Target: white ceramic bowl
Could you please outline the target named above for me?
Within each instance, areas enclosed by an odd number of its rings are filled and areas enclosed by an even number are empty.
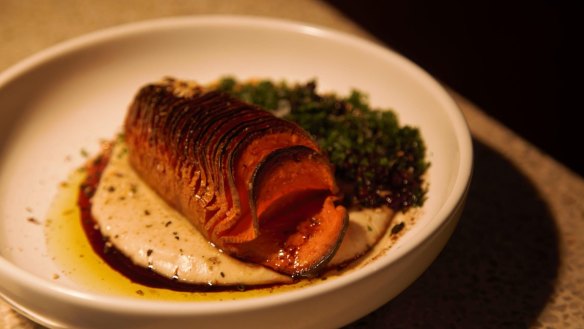
[[[17,310],[39,323],[56,328],[159,328],[186,327],[209,328],[315,328],[338,327],[358,319],[390,300],[417,278],[435,258],[450,237],[462,209],[471,174],[472,149],[468,129],[458,108],[442,87],[423,70],[392,51],[355,37],[317,27],[262,18],[221,16],[167,19],[122,26],[78,38],[53,47],[21,62],[0,74],[0,295]],[[416,223],[386,254],[363,268],[315,286],[244,300],[206,302],[170,302],[121,297],[91,292],[74,282],[50,277],[58,270],[46,248],[43,225],[32,225],[28,217],[43,221],[59,182],[83,161],[78,150],[97,151],[98,139],[113,137],[120,127],[127,105],[139,86],[168,75],[206,83],[226,74],[233,74],[239,78],[262,77],[300,81],[316,78],[321,90],[346,94],[354,87],[368,93],[373,106],[391,107],[398,113],[402,123],[419,127],[427,144],[430,163],[428,198]]]

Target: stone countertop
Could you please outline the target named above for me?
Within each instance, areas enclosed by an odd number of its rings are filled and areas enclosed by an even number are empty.
[[[475,148],[475,171],[466,207],[456,231],[439,257],[417,281],[397,297],[372,313],[351,324],[346,328],[446,328],[584,328],[584,180],[493,119],[462,96],[451,90],[452,95],[468,120]],[[139,0],[69,1],[45,0],[33,1],[3,0],[0,5],[0,71],[34,53],[61,41],[107,27],[158,17],[213,14],[242,14],[290,19],[332,28],[374,40],[361,28],[327,4],[317,1],[251,0],[227,1],[208,0],[188,1]],[[41,328],[20,316],[0,300],[0,328]]]

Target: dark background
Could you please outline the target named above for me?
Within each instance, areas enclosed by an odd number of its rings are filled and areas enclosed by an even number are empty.
[[[580,9],[566,2],[558,1],[522,1],[492,2],[451,0],[427,1],[328,0],[328,2],[392,48],[416,63],[442,82],[452,88],[477,105],[487,113],[571,169],[584,176],[584,127],[580,118],[582,92],[575,82],[576,74],[581,71],[577,60],[582,60],[575,45],[584,43],[584,36],[577,30],[582,26],[575,21],[582,18]]]

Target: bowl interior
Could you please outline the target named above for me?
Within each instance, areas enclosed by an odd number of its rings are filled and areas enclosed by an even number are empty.
[[[43,227],[34,221],[43,222],[59,183],[85,160],[83,153],[96,153],[100,140],[111,138],[120,128],[128,104],[139,86],[166,76],[172,76],[207,83],[225,75],[233,75],[241,79],[262,77],[293,82],[317,79],[319,90],[346,94],[354,88],[364,91],[374,106],[392,108],[399,116],[401,123],[419,127],[426,142],[430,167],[428,177],[430,186],[427,200],[415,226],[382,258],[371,267],[382,267],[404,255],[432,233],[450,214],[462,196],[470,173],[470,141],[464,120],[454,104],[441,87],[425,73],[401,56],[362,40],[325,30],[291,23],[247,18],[215,17],[194,19],[173,19],[133,25],[100,32],[56,46],[17,65],[0,76],[0,193],[0,265],[28,273],[31,279],[80,291],[86,290],[70,280],[51,280],[52,274],[58,270],[46,249]]]

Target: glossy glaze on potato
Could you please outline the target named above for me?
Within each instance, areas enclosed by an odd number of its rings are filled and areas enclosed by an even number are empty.
[[[291,276],[310,276],[319,271],[333,256],[341,241],[347,225],[347,213],[345,208],[337,205],[337,190],[331,166],[313,139],[295,124],[278,118],[258,107],[242,102],[222,93],[206,91],[200,87],[176,80],[167,80],[161,83],[144,86],[137,94],[126,117],[124,134],[132,167],[162,198],[191,221],[206,238],[233,256],[260,264]]]

